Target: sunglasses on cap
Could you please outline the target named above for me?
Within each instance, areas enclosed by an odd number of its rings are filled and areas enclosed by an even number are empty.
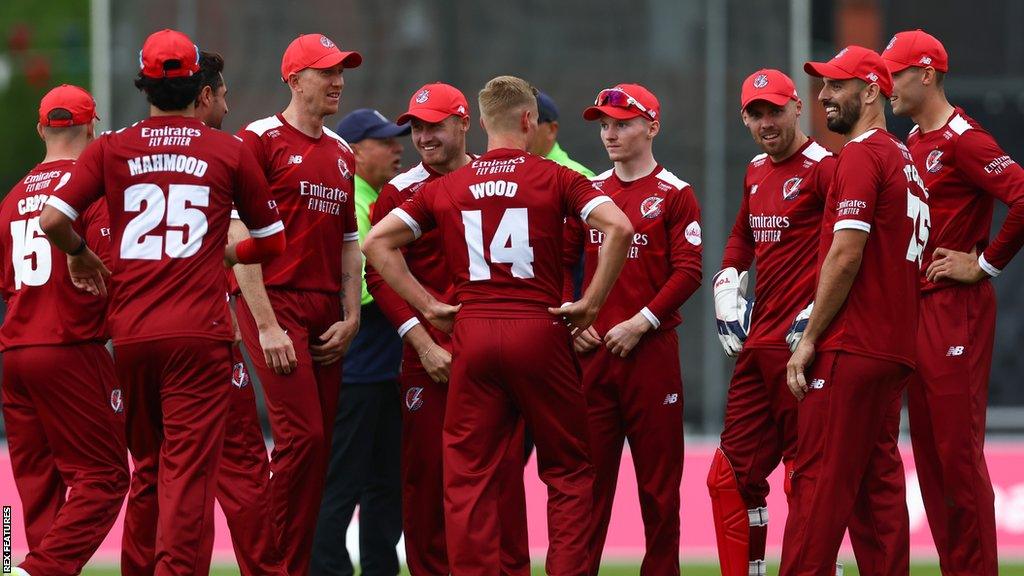
[[[595,100],[595,106],[610,106],[618,108],[628,109],[632,107],[641,112],[644,116],[653,121],[655,119],[652,113],[636,99],[620,88],[616,87],[605,89],[600,92]]]

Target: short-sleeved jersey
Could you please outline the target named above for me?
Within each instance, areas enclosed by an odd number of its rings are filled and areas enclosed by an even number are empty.
[[[111,231],[112,289],[110,293],[109,326],[115,344],[179,337],[231,340],[233,335],[229,311],[224,295],[228,288],[222,259],[233,202],[253,237],[268,237],[284,229],[257,162],[237,137],[210,128],[192,117],[165,116],[149,118],[119,131],[104,134],[90,144],[79,159],[66,186],[55,190],[46,202],[74,220],[104,194],[107,199]]]
[[[494,149],[463,167],[425,185],[403,204],[392,212],[404,221],[417,236],[436,228],[441,231],[447,267],[453,281],[455,301],[464,305],[459,315],[495,318],[520,317],[551,317],[546,308],[560,305],[563,277],[563,227],[566,216],[573,215],[585,220],[593,208],[611,200],[580,174],[548,160],[514,149]]]
[[[918,281],[924,248],[929,242],[929,217],[927,194],[911,155],[905,145],[884,129],[872,129],[848,142],[840,153],[833,181],[828,194],[821,232],[819,262],[823,262],[831,247],[835,232],[843,230],[859,230],[868,234],[860,268],[845,303],[826,330],[818,345],[820,351],[837,350],[899,362],[914,367],[919,295]]]
[[[325,127],[319,138],[310,137],[289,124],[279,114],[250,123],[239,134],[262,167],[285,225],[288,242],[287,251],[261,266],[266,287],[336,293],[341,290],[342,268],[341,250],[343,242],[358,240],[354,193],[355,158],[351,148],[341,137]]]
[[[931,237],[924,253],[923,271],[931,264],[933,249],[941,247],[963,252],[977,251],[982,268],[991,275],[997,275],[1009,262],[1024,244],[1024,170],[1001,149],[992,136],[957,107],[943,127],[923,134],[916,125],[906,141],[929,193],[929,205],[932,220]],[[999,233],[990,245],[989,238],[995,197],[1011,207]],[[922,273],[920,283],[924,292],[958,284],[948,279],[933,285]]]
[[[659,165],[648,175],[629,182],[622,181],[611,169],[591,179],[595,187],[610,197],[629,219],[634,229],[634,234],[625,265],[593,325],[600,335],[616,325],[640,313],[658,330],[672,330],[682,322],[678,308],[700,287],[702,274],[701,267],[702,244],[699,206],[690,185]],[[566,242],[565,263],[567,278],[578,259],[580,247],[584,254],[584,288],[589,285],[595,273],[604,235],[575,217],[566,220]],[[563,299],[569,299],[569,294],[564,292]]]
[[[49,195],[69,180],[74,164],[73,160],[59,160],[38,165],[13,187],[0,206],[0,283],[7,309],[0,335],[0,350],[37,345],[66,345],[107,339],[106,320],[107,298],[91,295],[74,287],[69,276],[65,254],[50,244],[40,227],[39,216]],[[75,229],[101,258],[108,261],[110,231],[105,201],[101,200],[90,207],[75,224]]]
[[[446,301],[452,280],[446,268],[443,242],[440,230],[434,229],[425,232],[414,242],[402,248],[410,273],[436,298]],[[383,186],[370,215],[371,223],[375,224],[394,209],[402,204],[427,183],[442,176],[421,162],[415,167],[397,176]],[[376,271],[368,265],[366,271],[367,285],[378,305],[402,336],[415,324],[414,319],[419,318],[418,314],[406,301],[387,285]]]
[[[814,299],[815,277],[812,271],[817,259],[822,218],[827,193],[834,174],[836,159],[832,153],[812,140],[808,140],[796,153],[777,163],[763,153],[754,157],[748,166],[744,181],[744,194],[739,212],[725,247],[722,268],[733,267],[739,270],[748,270],[755,258],[757,271],[756,298],[751,328],[744,348],[787,348],[785,336],[795,316]]]

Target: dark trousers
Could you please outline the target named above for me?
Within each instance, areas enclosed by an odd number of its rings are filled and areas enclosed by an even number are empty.
[[[402,532],[401,509],[400,456],[401,417],[398,384],[395,380],[372,384],[343,384],[339,396],[339,405],[335,421],[329,467],[314,540],[310,575],[315,576],[350,576],[355,572],[345,544],[345,536],[355,508],[359,504],[359,541],[361,574],[365,576],[395,576],[400,572],[396,548]]]

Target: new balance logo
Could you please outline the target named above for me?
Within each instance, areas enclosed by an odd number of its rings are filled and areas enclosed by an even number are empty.
[[[291,155],[288,160],[288,164],[290,165],[297,164],[301,164],[304,158],[300,155]]]
[[[947,357],[957,357],[963,355],[965,348],[964,346],[951,346],[947,352]]]
[[[811,382],[809,387],[812,389],[822,389],[825,384],[825,379],[813,379]]]
[[[677,403],[679,398],[679,394],[675,393],[670,393],[672,394],[667,394],[663,402],[663,405],[669,405]]]

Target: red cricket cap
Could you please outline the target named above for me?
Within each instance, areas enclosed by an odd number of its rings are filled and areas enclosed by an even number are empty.
[[[39,123],[44,126],[55,127],[65,127],[86,124],[97,118],[95,101],[89,92],[78,86],[63,84],[51,90],[41,99],[39,109]],[[65,120],[50,120],[48,116],[52,110],[63,109],[71,113],[71,119]]]
[[[290,75],[307,68],[321,69],[330,68],[340,63],[346,68],[356,68],[362,63],[362,56],[356,51],[341,51],[333,41],[321,34],[304,34],[292,41],[285,51],[282,59],[281,72],[282,81],[287,82]]]
[[[749,76],[742,84],[741,97],[741,109],[745,109],[752,101],[763,100],[778,106],[783,106],[791,100],[799,100],[799,96],[792,79],[782,72],[775,69],[761,69]]]
[[[637,84],[619,84],[614,87],[600,91],[594,105],[585,109],[582,116],[586,120],[593,121],[604,115],[621,120],[626,120],[640,116],[652,121],[659,119],[660,109],[660,103],[654,94],[641,85]]]
[[[145,41],[139,54],[141,73],[145,77],[156,78],[188,77],[199,70],[199,49],[188,36],[181,32],[169,29],[164,29],[150,35]]]
[[[948,56],[946,50],[938,39],[922,30],[918,29],[910,31],[905,31],[895,34],[881,54],[892,75],[909,67],[922,67],[932,66],[936,71],[948,72]]]
[[[424,86],[415,92],[410,99],[408,110],[397,118],[396,123],[400,125],[409,122],[414,118],[430,123],[440,122],[452,115],[463,117],[469,116],[467,99],[461,91],[450,85],[442,83],[432,83]]]
[[[872,50],[856,45],[851,45],[843,49],[827,62],[808,62],[804,64],[804,69],[809,75],[839,80],[857,78],[869,83],[876,83],[885,97],[891,97],[893,85],[891,75],[880,55]]]

